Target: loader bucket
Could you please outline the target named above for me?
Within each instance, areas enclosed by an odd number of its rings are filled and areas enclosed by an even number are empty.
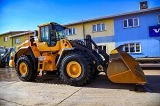
[[[142,69],[136,60],[131,56],[127,53],[122,50],[123,46],[124,45],[122,45],[117,48],[111,51],[110,55],[110,59],[109,59],[110,61],[108,65],[107,71],[107,75],[110,80],[115,83],[125,83],[142,85],[146,84],[146,79],[144,73]]]

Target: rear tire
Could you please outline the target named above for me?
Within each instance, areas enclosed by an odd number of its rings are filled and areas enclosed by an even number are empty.
[[[38,71],[34,70],[33,64],[32,66],[33,63],[31,61],[29,57],[22,55],[24,56],[19,57],[16,63],[16,68],[17,76],[18,76],[20,80],[25,81],[34,81],[37,77],[37,72]]]
[[[79,86],[83,85],[88,82],[91,77],[91,63],[86,55],[80,52],[72,52],[70,53],[64,57],[61,63],[60,70],[60,75],[61,79],[69,85],[75,86]]]

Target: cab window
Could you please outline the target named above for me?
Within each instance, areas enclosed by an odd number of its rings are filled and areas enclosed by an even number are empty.
[[[40,28],[41,38],[41,42],[47,42],[49,45],[49,26],[44,26]]]

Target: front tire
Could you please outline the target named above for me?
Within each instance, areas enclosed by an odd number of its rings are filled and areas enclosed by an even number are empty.
[[[79,86],[83,85],[88,82],[91,77],[91,62],[87,58],[89,57],[80,52],[72,52],[70,53],[64,57],[61,63],[60,70],[60,75],[61,79],[69,85],[75,86]]]
[[[17,76],[18,76],[20,80],[25,81],[34,81],[37,77],[37,73],[34,69],[33,65],[31,64],[33,64],[30,59],[30,58],[26,56],[23,56],[19,57],[16,63],[16,68]]]

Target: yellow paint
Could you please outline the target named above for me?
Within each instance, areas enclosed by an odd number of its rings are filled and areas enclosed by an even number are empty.
[[[40,56],[39,58],[44,58],[45,60],[43,61],[39,60],[38,65],[38,71],[42,70],[42,71],[46,70],[44,71],[50,71],[57,70],[56,63],[56,58],[59,53],[59,55],[61,54],[63,49],[66,48],[72,48],[72,47],[69,41],[64,39],[63,39],[59,41],[57,41],[56,46],[50,47],[49,48],[46,42],[37,42],[37,45],[38,51],[42,53],[42,57]]]
[[[12,47],[12,40],[10,38],[11,34],[9,32],[8,34],[0,35],[0,46]],[[4,41],[5,36],[6,37],[8,37],[8,41]]]
[[[37,58],[40,56],[40,53],[37,47],[38,46],[31,46],[32,51],[36,59]]]
[[[106,50],[107,48],[106,53],[109,54],[114,48],[115,50],[115,42],[109,42],[107,43],[97,43],[98,46],[106,46]]]
[[[28,71],[28,67],[29,68],[27,64],[25,62],[21,62],[23,63],[20,63],[19,67],[19,71],[22,76],[26,75]]]
[[[119,52],[117,50],[113,50],[109,53],[112,54],[117,54]]]
[[[15,67],[14,57],[12,55],[11,58],[9,62],[9,66],[11,67]]]
[[[60,50],[63,50],[65,48],[71,48],[72,47],[69,41],[64,39],[63,39],[59,41],[57,41],[56,46],[50,47],[49,48],[46,42],[38,42],[37,45],[38,50],[42,52],[43,51],[49,51],[56,52]]]
[[[70,76],[72,78],[77,78],[81,75],[82,71],[81,65],[77,62],[76,61],[72,61],[68,63],[67,66],[66,70],[69,77]]]
[[[50,56],[42,56],[38,57],[43,59],[44,60],[39,60],[38,63],[38,71],[42,70],[42,71],[46,70],[44,71],[50,71],[57,70],[55,59],[56,61],[56,58],[57,54]],[[42,64],[42,68],[41,66]]]
[[[114,20],[112,19],[107,19],[105,20],[99,20],[91,22],[85,24],[85,34],[90,34],[93,38],[96,37],[109,36],[113,36],[114,34]],[[94,24],[99,24],[100,23],[104,23],[106,26],[106,30],[105,31],[95,32],[92,31],[92,28]]]
[[[27,39],[28,39],[31,34],[28,34],[16,37],[11,38],[11,36],[15,35],[16,34],[22,33],[22,31],[15,31],[13,32],[9,32],[4,34],[0,34],[0,46],[13,47],[15,47],[22,43]],[[20,43],[16,44],[15,43],[15,38],[20,38]],[[8,41],[5,42],[4,39],[4,37],[8,37]]]
[[[13,38],[13,47],[14,47],[18,46],[30,38],[28,37],[34,34],[26,34],[24,35],[23,35],[11,38],[12,40]],[[18,37],[20,39],[20,43],[15,44],[17,43],[14,41],[17,39]]]
[[[117,50],[114,50],[112,55],[110,55],[110,62],[106,71],[107,73],[108,78],[113,82],[118,83],[129,83],[140,84],[144,84],[146,83],[146,79],[143,71],[135,59],[125,52]],[[117,52],[118,52],[118,54],[114,54]]]
[[[90,34],[93,38],[95,37],[110,36],[114,36],[114,20],[112,19],[105,19],[103,20],[98,20],[85,23],[80,23],[72,25],[69,25],[66,27],[71,28],[75,28],[76,30],[76,35],[66,36],[70,39],[84,39],[84,36],[88,34]],[[106,29],[105,31],[95,32],[92,31],[92,28],[94,24],[98,24],[100,23],[104,23],[106,25]]]
[[[75,28],[76,30],[76,34],[74,35],[70,35],[66,37],[71,40],[78,39],[84,39],[83,28],[83,24],[82,23],[80,24],[68,26],[68,28]]]

